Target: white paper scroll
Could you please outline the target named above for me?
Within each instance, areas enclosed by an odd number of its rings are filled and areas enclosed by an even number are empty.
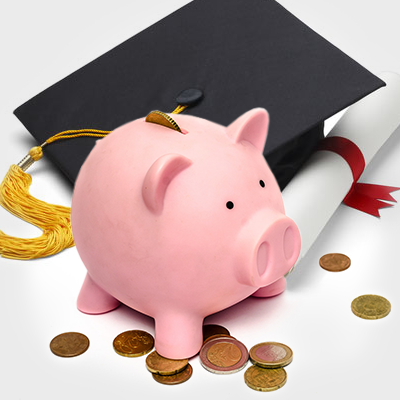
[[[300,229],[302,243],[301,250],[297,263],[305,255],[346,195],[351,187],[353,182],[352,172],[346,161],[339,155],[330,151],[316,151],[282,192],[287,216],[293,219]],[[378,75],[388,85],[374,92],[350,107],[327,136],[339,136],[349,139],[357,145],[363,154],[366,166],[400,124],[400,75],[389,72]]]

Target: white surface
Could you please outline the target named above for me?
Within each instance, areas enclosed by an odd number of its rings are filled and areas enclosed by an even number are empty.
[[[224,325],[249,348],[262,341],[273,340],[288,344],[294,350],[294,361],[287,367],[288,381],[283,388],[275,392],[262,394],[248,388],[243,381],[244,371],[225,376],[211,374],[202,367],[197,357],[190,361],[194,370],[193,377],[183,385],[169,387],[157,384],[145,368],[145,357],[130,359],[118,356],[112,349],[112,339],[126,329],[143,329],[154,333],[154,320],[123,307],[103,316],[88,316],[78,312],[74,304],[86,271],[74,248],[47,259],[26,262],[0,259],[1,328],[0,333],[0,399],[128,399],[160,396],[165,399],[198,398],[252,398],[301,399],[374,398],[396,399],[398,395],[399,323],[399,249],[400,205],[381,211],[381,220],[341,205],[313,246],[289,278],[287,292],[270,300],[251,298],[229,309],[207,318],[206,322]],[[36,0],[4,3],[1,7],[0,42],[1,49],[0,100],[0,119],[2,126],[2,153],[0,157],[0,175],[4,176],[9,166],[22,158],[33,143],[26,131],[12,113],[15,108],[37,93],[187,2],[183,1],[70,1],[61,5],[56,2]],[[378,3],[359,0],[281,0],[282,4],[318,32],[374,73],[389,70],[400,72],[400,43],[399,8],[397,0],[383,0]],[[400,184],[400,132],[398,129],[369,165],[363,176],[363,181],[395,186]],[[45,159],[30,170],[33,176],[32,194],[49,202],[70,206],[71,187]],[[392,312],[382,320],[368,321],[357,318],[350,312],[350,303],[356,297],[367,292],[385,296],[392,304]],[[91,342],[89,350],[82,356],[70,359],[58,358],[49,351],[49,343],[54,336],[67,331],[79,331],[86,334]],[[341,252],[349,255],[353,263],[347,271],[335,274],[322,270],[318,264],[319,257],[328,252]],[[25,237],[38,235],[39,231],[0,209],[0,229],[10,234]],[[394,192],[394,197],[399,200],[400,192]]]
[[[300,253],[296,265],[300,263],[303,258],[345,197],[353,184],[353,175],[350,167],[343,157],[330,151],[320,151],[314,153],[282,192],[287,216],[293,219],[300,231],[302,243]],[[400,125],[400,74],[390,72],[377,74],[387,85],[370,94],[347,109],[339,120],[328,134],[328,137],[338,136],[348,139],[357,145],[364,157],[365,168]],[[359,182],[363,180],[361,175]]]

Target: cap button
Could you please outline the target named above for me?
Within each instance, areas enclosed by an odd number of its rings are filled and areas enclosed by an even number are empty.
[[[195,88],[189,88],[180,92],[176,99],[177,104],[184,106],[193,106],[203,98],[203,94],[202,90]]]

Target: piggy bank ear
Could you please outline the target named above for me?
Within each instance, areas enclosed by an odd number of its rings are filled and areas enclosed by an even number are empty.
[[[154,162],[148,171],[145,177],[142,188],[142,197],[148,209],[154,213],[158,214],[162,211],[164,202],[165,194],[169,185],[176,175],[177,175],[192,164],[191,160],[179,154],[167,154],[162,156]]]
[[[263,152],[267,136],[269,121],[269,116],[267,111],[262,108],[255,108],[242,115],[227,127],[227,134],[233,139],[235,143],[246,141],[251,143],[259,150]]]

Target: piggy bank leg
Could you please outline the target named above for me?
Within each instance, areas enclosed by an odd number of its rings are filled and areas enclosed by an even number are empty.
[[[102,289],[93,281],[91,277],[87,274],[79,295],[77,302],[77,306],[80,311],[87,314],[100,314],[108,312],[118,307],[120,302],[113,297]]]
[[[252,296],[257,297],[270,297],[275,296],[280,294],[285,290],[286,286],[286,279],[283,277],[273,283],[267,286],[263,287],[262,287],[252,294]]]
[[[200,351],[203,341],[202,327],[204,318],[190,315],[165,314],[155,318],[155,348],[158,353],[164,357],[174,359],[183,359],[191,357],[195,355]]]

